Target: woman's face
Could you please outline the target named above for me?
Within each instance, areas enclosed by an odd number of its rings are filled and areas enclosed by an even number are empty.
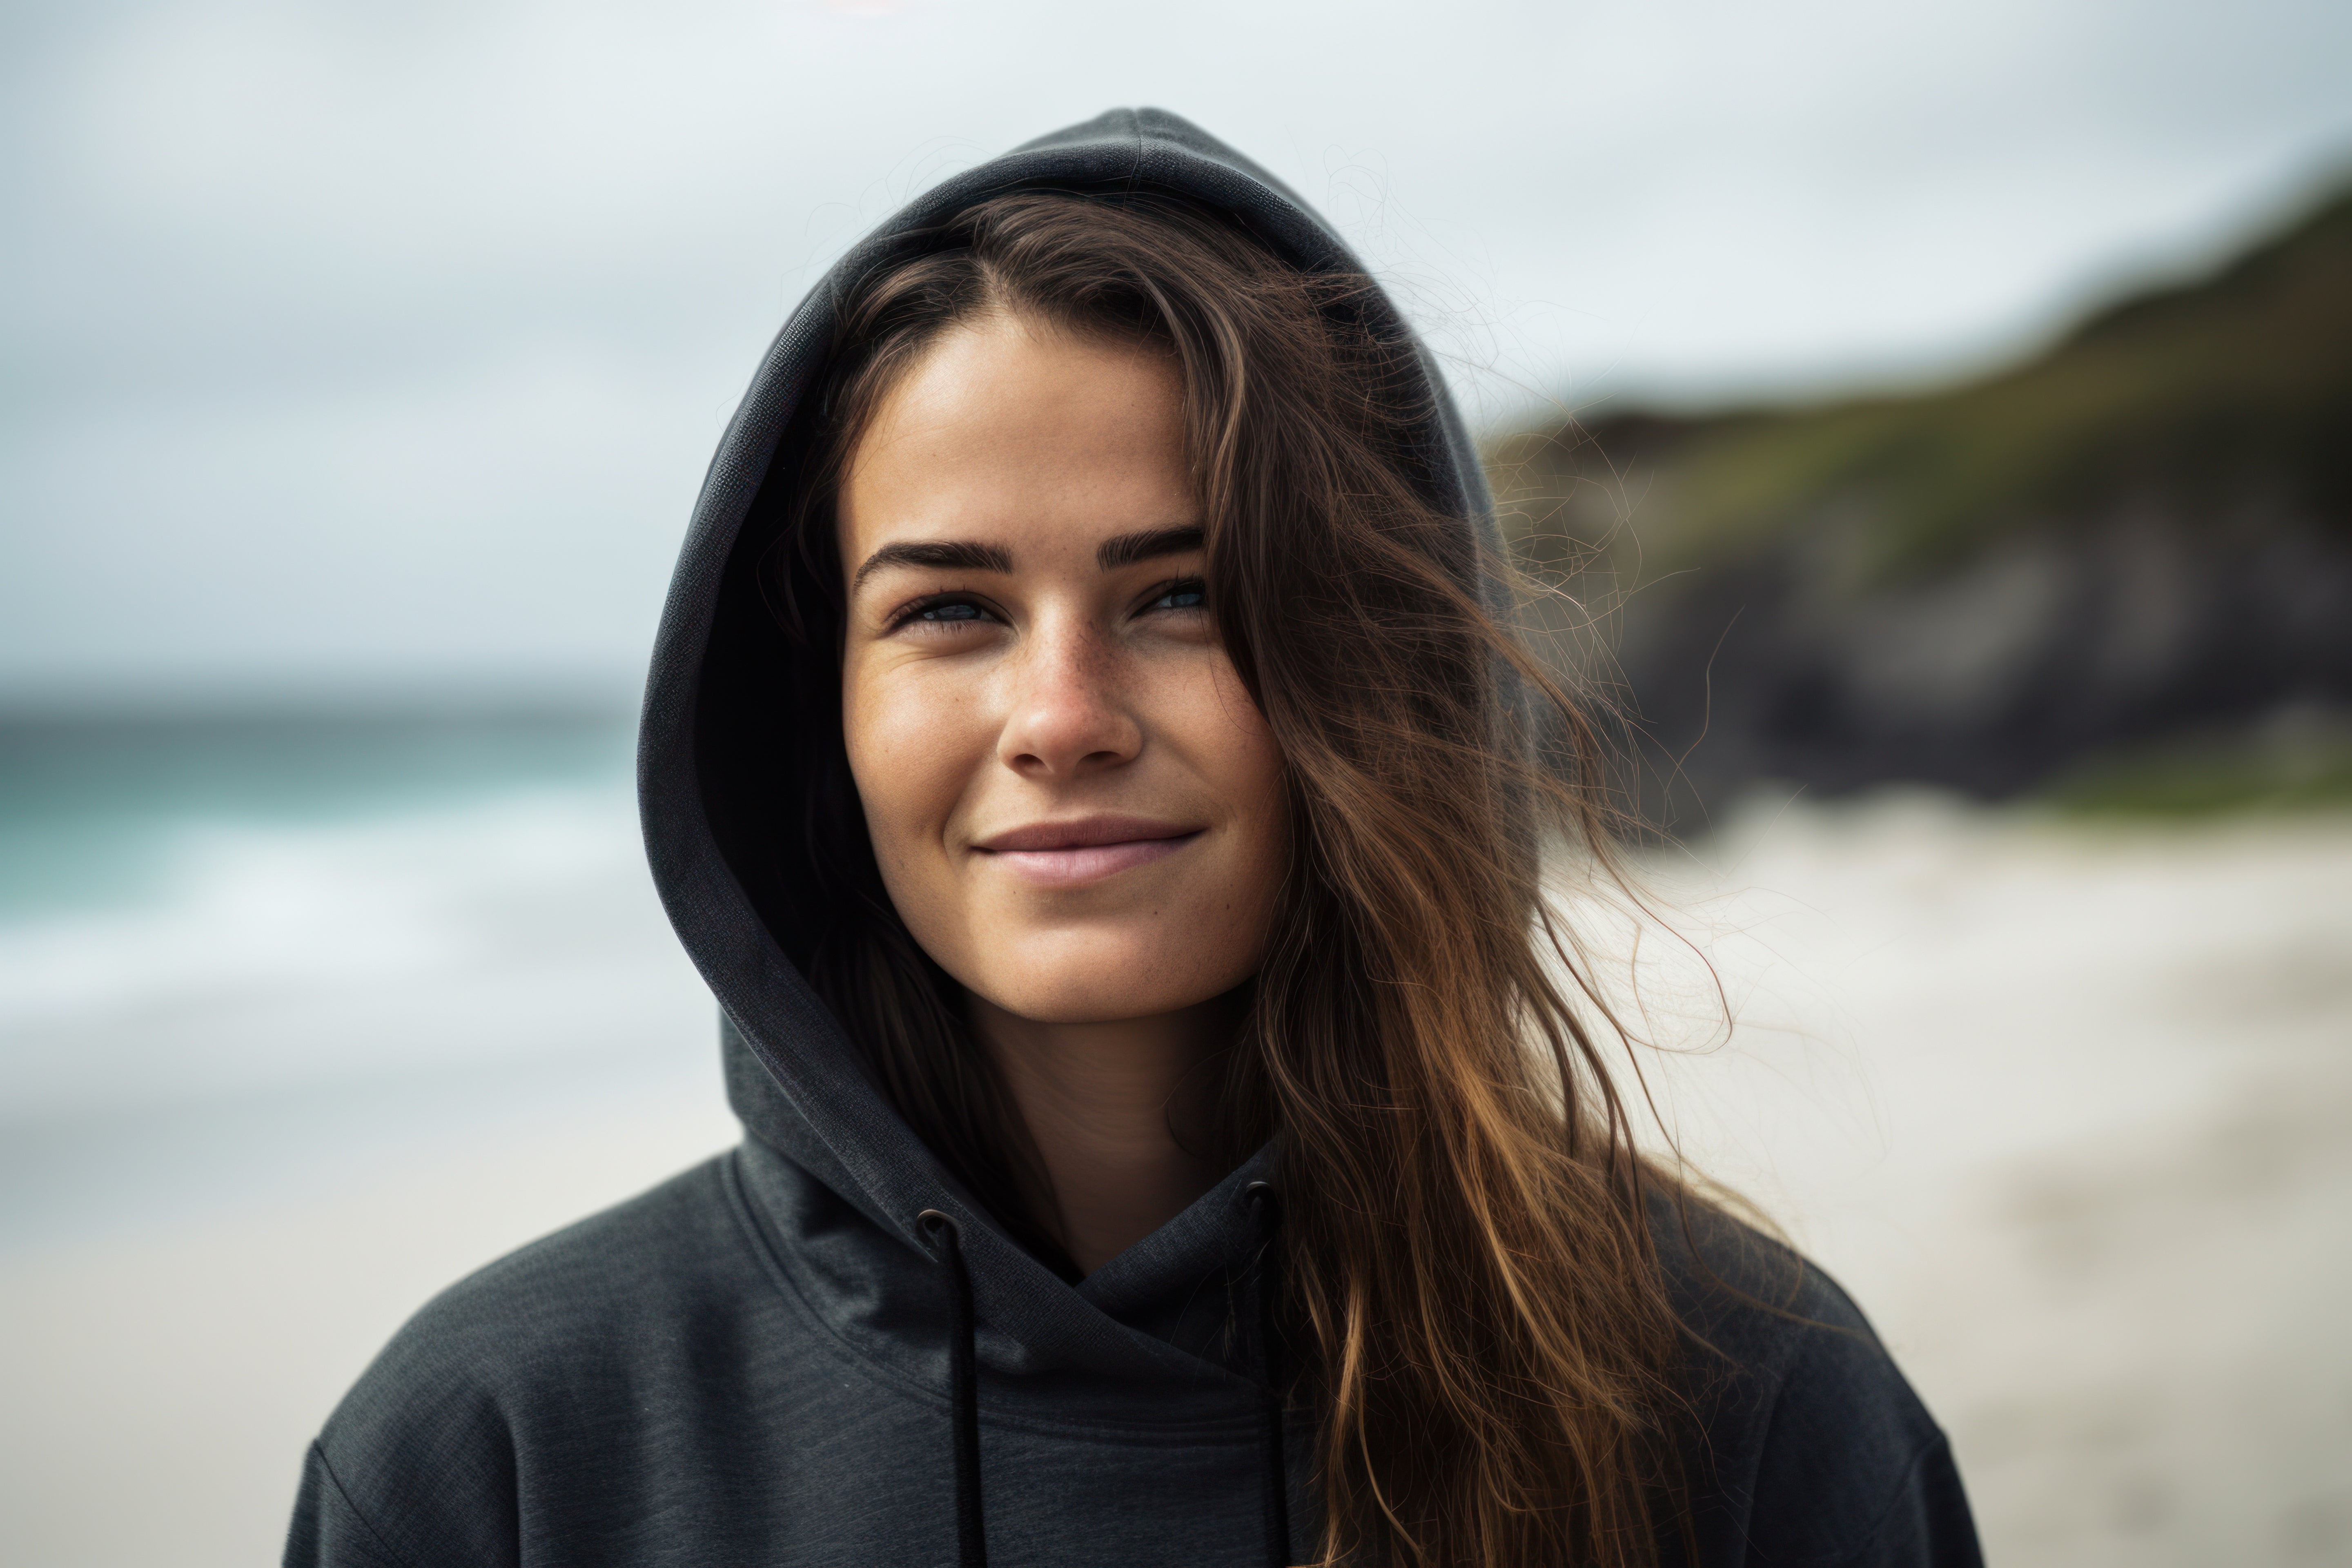
[[[841,490],[837,529],[848,594],[843,694],[847,753],[888,895],[919,943],[968,990],[1015,1016],[1045,1023],[1106,1022],[1170,1014],[1230,991],[1258,969],[1287,848],[1281,764],[1272,736],[1219,643],[1202,590],[1200,520],[1187,469],[1178,371],[1162,356],[1003,315],[950,331],[890,389],[854,451]]]

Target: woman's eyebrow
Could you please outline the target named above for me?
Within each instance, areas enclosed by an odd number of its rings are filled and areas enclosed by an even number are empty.
[[[1013,570],[1012,552],[1000,545],[961,541],[904,541],[883,545],[866,559],[854,575],[851,585],[853,593],[874,572],[893,565],[1010,574]]]
[[[1198,552],[1204,547],[1204,531],[1198,525],[1187,525],[1130,532],[1106,541],[1097,548],[1097,567],[1107,572],[1158,557]]]

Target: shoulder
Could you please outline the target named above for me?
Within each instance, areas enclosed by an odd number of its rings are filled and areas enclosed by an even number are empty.
[[[724,1154],[637,1197],[517,1250],[442,1292],[399,1330],[331,1416],[310,1458],[288,1562],[503,1562],[514,1558],[521,1471],[557,1457],[553,1450],[575,1443],[619,1457],[627,1442],[613,1426],[635,1407],[648,1384],[676,1384],[666,1363],[691,1358],[708,1331],[737,1314],[760,1278],[733,1214]],[[318,1536],[344,1538],[334,1549],[302,1542],[306,1523]]]
[[[1660,1259],[1685,1340],[1686,1386],[1696,1429],[1688,1464],[1704,1528],[1723,1540],[1703,1554],[1705,1561],[1862,1568],[1874,1564],[1972,1565],[1980,1563],[1974,1531],[1946,1438],[1849,1294],[1809,1259],[1717,1209],[1660,1204],[1652,1215]]]
[[[1843,1289],[1817,1266],[1789,1247],[1718,1208],[1693,1200],[1682,1205],[1664,1197],[1652,1200],[1653,1236],[1673,1307],[1704,1364],[1752,1384],[1769,1384],[1800,1375],[1815,1382],[1826,1374],[1858,1386],[1887,1383],[1890,1392],[1902,1383],[1863,1312]]]
[[[429,1365],[494,1374],[527,1352],[561,1349],[578,1353],[625,1342],[648,1315],[667,1320],[685,1301],[721,1282],[713,1274],[741,1251],[740,1233],[727,1190],[731,1153],[718,1156],[632,1198],[529,1244],[450,1286],[419,1310],[389,1343],[373,1372]]]

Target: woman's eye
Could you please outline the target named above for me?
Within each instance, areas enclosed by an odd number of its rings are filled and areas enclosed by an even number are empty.
[[[971,600],[957,598],[929,601],[913,606],[902,615],[896,624],[900,626],[919,625],[953,626],[988,622],[996,619],[983,607]]]
[[[1171,584],[1149,607],[1157,610],[1192,610],[1204,607],[1206,601],[1205,584],[1196,580]]]

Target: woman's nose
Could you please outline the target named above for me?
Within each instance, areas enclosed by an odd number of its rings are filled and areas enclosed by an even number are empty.
[[[1094,626],[1066,624],[1034,626],[1011,668],[1012,699],[999,746],[1000,760],[1019,773],[1042,780],[1066,780],[1129,762],[1139,753],[1143,734],[1130,706],[1118,651]]]

